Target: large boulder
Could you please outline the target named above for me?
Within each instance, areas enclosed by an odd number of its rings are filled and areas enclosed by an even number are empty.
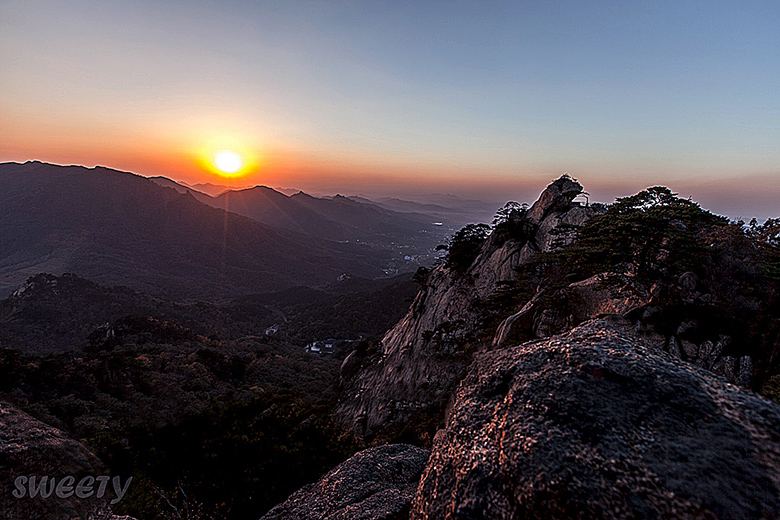
[[[410,445],[397,444],[371,448],[358,453],[331,471],[316,483],[308,485],[296,492],[285,502],[275,507],[264,516],[261,520],[404,520],[408,518],[409,508],[426,461],[430,452]]]
[[[652,298],[651,293],[631,276],[608,273],[602,273],[578,282],[570,284],[564,291],[575,323],[580,323],[586,320],[609,315],[623,316],[650,303]]]
[[[780,519],[780,407],[735,386],[705,370],[645,344],[605,319],[586,322],[567,334],[478,354],[458,390],[444,430],[439,431],[412,507],[411,519],[559,519],[582,518],[607,519]]]

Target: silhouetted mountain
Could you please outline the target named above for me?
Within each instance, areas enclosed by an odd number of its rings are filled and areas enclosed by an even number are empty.
[[[174,181],[166,177],[160,176],[155,177],[149,177],[148,179],[160,186],[173,189],[182,194],[190,194],[197,200],[213,207],[215,206],[214,200],[212,196],[193,188],[186,184]]]
[[[287,196],[265,186],[257,186],[249,189],[234,191],[228,191],[213,199],[212,206],[222,208],[226,208],[230,211],[249,217],[269,225],[332,240],[347,240],[355,232],[346,225],[331,220],[318,213],[299,204]]]
[[[222,185],[217,185],[210,183],[198,183],[191,186],[194,189],[198,191],[206,194],[212,197],[215,197],[226,191],[230,190],[232,188]]]
[[[314,197],[301,191],[289,195],[265,186],[236,190],[225,189],[217,196],[208,195],[216,190],[202,192],[185,184],[162,177],[151,177],[152,181],[162,186],[170,187],[181,193],[188,193],[205,204],[246,216],[268,225],[308,234],[320,238],[343,242],[352,241],[366,243],[376,248],[392,251],[390,258],[425,254],[442,242],[447,235],[467,223],[492,219],[495,208],[493,203],[460,199],[450,196],[451,207],[386,197],[375,201],[359,196]],[[194,185],[213,188],[214,185]],[[404,271],[404,266],[393,266]]]
[[[370,277],[381,275],[380,260],[370,249],[318,240],[308,236],[270,227],[251,219],[201,204],[191,193],[181,194],[140,176],[100,167],[91,169],[77,166],[59,166],[37,162],[0,164],[0,290],[7,295],[30,276],[42,272],[57,274],[72,272],[103,284],[128,286],[157,296],[212,299],[281,289],[296,285],[318,285],[335,279],[344,272]]]
[[[465,211],[461,208],[453,207],[447,207],[435,204],[423,203],[415,202],[392,197],[385,197],[372,201],[363,198],[355,197],[349,197],[359,202],[371,202],[391,210],[407,213],[438,213],[443,214],[452,213],[461,214]]]
[[[420,234],[421,229],[430,230],[433,226],[429,223],[421,223],[426,219],[410,219],[408,215],[402,215],[388,210],[354,201],[340,195],[330,198],[316,198],[300,191],[289,198],[329,219],[355,227],[367,238],[378,235],[402,240],[408,237]]]
[[[358,196],[350,196],[349,199],[364,204],[369,204],[387,211],[400,213],[411,219],[420,220],[431,223],[435,222],[444,229],[455,230],[469,223],[491,221],[496,210],[500,205],[499,203],[462,199],[454,196],[440,195],[426,195],[442,202],[441,204],[424,201],[414,201],[401,199],[393,197],[382,197],[374,199]]]
[[[211,200],[199,199],[207,204],[246,216],[272,226],[310,234],[319,238],[340,241],[359,241],[382,247],[390,247],[393,243],[414,244],[422,248],[434,246],[440,238],[429,217],[422,215],[410,215],[384,209],[378,206],[354,201],[340,195],[330,198],[317,198],[301,192],[288,196],[265,186],[257,186],[249,189],[228,191]]]
[[[415,201],[424,204],[432,204],[449,208],[458,208],[463,211],[474,212],[492,212],[498,201],[488,201],[476,199],[467,199],[452,194],[432,193],[427,194],[422,194],[415,196]]]
[[[157,176],[153,177],[149,177],[147,178],[156,184],[165,187],[173,188],[180,193],[186,193],[192,191],[197,191],[182,183],[173,180],[163,176]]]

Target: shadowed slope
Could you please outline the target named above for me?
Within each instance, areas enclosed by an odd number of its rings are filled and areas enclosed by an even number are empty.
[[[0,166],[0,289],[7,295],[31,274],[73,272],[105,285],[123,284],[152,294],[176,298],[218,298],[285,288],[295,285],[312,285],[332,281],[344,271],[369,277],[381,274],[376,257],[369,250],[317,240],[311,237],[266,226],[248,218],[203,205],[191,195],[164,188],[143,177],[104,168],[64,167],[32,162],[23,164],[7,163]]]

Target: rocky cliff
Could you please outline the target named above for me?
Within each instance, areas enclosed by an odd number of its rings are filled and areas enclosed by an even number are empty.
[[[513,280],[517,276],[516,268],[540,252],[552,249],[555,236],[551,231],[561,224],[580,225],[597,212],[594,208],[580,205],[572,200],[584,190],[581,185],[566,175],[549,185],[525,215],[526,232],[519,237],[494,232],[483,246],[479,255],[465,273],[443,264],[431,272],[404,318],[383,337],[380,357],[364,361],[361,370],[352,378],[345,378],[345,397],[335,414],[360,435],[370,437],[379,430],[403,424],[413,417],[440,415],[471,357],[471,353],[481,349],[484,342],[474,335],[484,315],[478,304],[493,294],[502,283]],[[352,372],[356,372],[356,354],[344,364]]]
[[[777,313],[773,303],[763,306],[751,280],[771,285],[773,279],[756,277],[755,273],[772,272],[766,258],[737,260],[736,249],[764,247],[745,240],[745,231],[658,186],[621,200],[612,207],[582,205],[572,201],[584,188],[567,175],[551,183],[530,208],[507,225],[496,227],[467,267],[444,262],[428,275],[405,317],[383,337],[379,354],[367,357],[355,352],[345,362],[342,373],[343,397],[335,415],[366,440],[400,439],[428,444],[451,399],[452,392],[476,352],[565,332],[588,319],[609,316],[629,317],[636,331],[657,348],[751,389],[757,371],[763,379],[777,371],[773,343],[778,324],[766,317]],[[627,258],[623,263],[571,259],[594,254],[600,246],[606,258]],[[688,254],[707,264],[702,268],[682,259],[672,266],[667,259]],[[506,287],[515,287],[515,297],[498,310],[494,302],[510,292]],[[631,246],[615,239],[617,233],[631,241]],[[640,267],[631,260],[644,257]],[[751,315],[764,316],[763,321],[751,319]],[[593,249],[583,244],[583,233]],[[651,264],[657,267],[651,274],[646,267]]]
[[[780,519],[780,406],[746,391],[756,373],[752,353],[760,352],[755,340],[771,346],[774,328],[758,335],[735,323],[757,311],[770,312],[773,304],[763,307],[751,287],[751,276],[772,264],[745,255],[751,266],[737,268],[740,244],[761,248],[738,224],[730,224],[673,195],[665,188],[653,188],[608,209],[573,203],[583,187],[566,176],[549,185],[511,233],[497,226],[466,270],[440,264],[424,282],[407,315],[383,338],[380,352],[372,357],[354,353],[345,361],[342,382],[346,394],[335,414],[371,443],[405,436],[404,425],[425,424],[428,431],[439,429],[432,441],[418,434],[415,440],[433,449],[412,502],[410,519],[622,518]],[[606,218],[624,218],[620,211],[634,211],[631,218],[644,219],[643,197],[668,192],[668,201],[658,204],[632,232],[652,234],[649,242],[639,245],[640,256],[660,243],[658,250],[639,264],[630,263],[634,248],[612,254],[623,244],[602,230],[611,228]],[[607,255],[629,259],[628,263],[584,264],[566,260],[587,249],[565,229],[601,230],[599,245],[610,244]],[[683,251],[709,263],[696,274],[666,260]],[[522,291],[490,317],[485,304],[513,284]],[[772,363],[771,352],[761,352],[764,372]],[[713,254],[717,240],[731,241]],[[669,244],[686,243],[679,251]],[[658,267],[648,275],[647,265]]]

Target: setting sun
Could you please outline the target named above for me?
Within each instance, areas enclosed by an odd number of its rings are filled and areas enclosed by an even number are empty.
[[[244,165],[243,160],[240,155],[232,151],[219,151],[214,156],[214,166],[221,172],[227,174],[232,174],[236,173],[242,169]]]

